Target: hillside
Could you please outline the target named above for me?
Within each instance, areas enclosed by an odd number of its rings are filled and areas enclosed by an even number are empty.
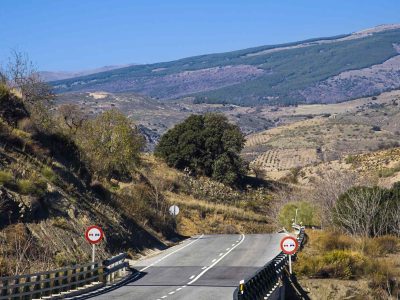
[[[85,164],[75,144],[64,135],[38,128],[22,100],[2,86],[0,99],[0,276],[37,271],[89,261],[91,248],[84,238],[85,227],[94,224],[101,225],[105,232],[105,242],[98,247],[99,258],[104,258],[126,250],[133,258],[150,252],[162,250],[189,235],[197,233],[270,232],[275,227],[265,213],[270,203],[269,191],[260,192],[248,190],[244,195],[233,189],[203,178],[196,179],[168,167],[161,161],[155,159],[152,155],[142,154],[140,166],[133,171],[132,178],[110,180],[92,173]],[[168,206],[178,204],[182,211],[175,221],[168,213]]]
[[[164,100],[190,96],[198,103],[230,103],[242,105],[267,104],[278,104],[283,105],[299,103],[334,103],[376,94],[400,87],[400,77],[398,72],[400,61],[399,57],[400,29],[398,25],[389,25],[347,35],[325,38],[320,38],[288,44],[272,46],[264,46],[231,52],[198,56],[167,62],[135,66],[64,80],[51,82],[58,93],[72,92],[103,91],[114,93],[134,93]]]
[[[307,116],[307,120],[302,120],[254,134],[248,136],[246,146],[243,152],[243,156],[254,165],[264,169],[273,178],[279,178],[288,174],[291,170],[321,163],[344,159],[349,155],[372,152],[377,150],[391,148],[399,145],[400,120],[400,112],[399,105],[400,95],[399,91],[385,93],[373,98],[364,98],[338,104],[322,105],[309,105],[299,106],[290,110],[293,115],[300,114]]]

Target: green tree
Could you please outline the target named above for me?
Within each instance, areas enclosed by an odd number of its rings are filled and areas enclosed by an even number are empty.
[[[231,185],[239,183],[246,171],[244,163],[240,157],[240,153],[243,148],[245,140],[244,136],[238,126],[230,123],[223,114],[209,113],[204,115],[193,115],[189,117],[184,121],[168,131],[162,137],[156,148],[155,152],[156,156],[163,158],[167,163],[170,166],[183,170],[187,168],[197,175],[205,175],[223,183]]]
[[[95,174],[109,178],[116,176],[126,176],[140,161],[139,155],[144,145],[144,140],[136,127],[132,126],[133,125],[125,115],[114,109],[105,112],[94,119],[86,122],[77,133],[76,140],[81,150],[83,159],[88,163],[89,167]]]
[[[304,225],[318,225],[317,218],[317,213],[315,209],[311,203],[304,201],[298,202],[290,202],[283,206],[280,211],[278,216],[279,222],[282,225],[287,229],[290,230],[294,219],[297,223],[297,224],[301,223]],[[296,209],[297,211],[297,217],[296,214]]]

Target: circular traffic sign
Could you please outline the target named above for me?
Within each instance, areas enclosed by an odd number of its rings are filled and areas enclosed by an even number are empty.
[[[169,209],[169,213],[173,216],[175,216],[179,214],[179,210],[180,211],[178,206],[174,205],[172,205]]]
[[[86,229],[85,236],[86,240],[91,244],[96,244],[100,243],[104,236],[104,233],[100,227],[98,226],[92,225],[94,226],[90,226]]]
[[[291,255],[295,254],[298,249],[299,245],[297,240],[295,237],[289,236],[285,236],[281,241],[280,245],[282,252],[286,254]]]

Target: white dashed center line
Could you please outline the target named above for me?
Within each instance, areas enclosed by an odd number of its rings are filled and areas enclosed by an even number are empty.
[[[171,255],[187,247],[196,242],[204,236],[204,234],[203,234],[193,241],[182,247],[181,247],[165,256],[161,258],[155,262],[146,267],[143,268],[139,271],[141,272],[151,267],[165,259]]]
[[[188,279],[191,280],[188,284],[189,285],[193,284],[195,282],[209,270],[212,268],[220,261],[238,246],[243,242],[245,238],[245,234],[242,234],[242,238],[237,241],[236,244],[232,244],[232,248],[226,248],[227,253],[219,253],[219,258],[217,259],[213,259],[211,265],[202,267],[202,271],[196,278],[196,275],[193,275]],[[192,244],[205,235],[201,235],[200,237],[188,244],[174,251],[169,254],[158,260],[152,264],[140,270],[141,271],[143,271],[158,263],[166,258],[171,255],[183,249]],[[186,287],[188,286],[186,284],[175,290],[168,293],[170,295],[172,295]],[[160,298],[164,299],[168,297],[169,296],[165,295]],[[156,299],[159,300],[161,299]]]
[[[207,268],[204,270],[195,278],[187,284],[189,285],[193,284],[195,282],[209,270],[212,268],[220,261],[226,256],[243,242],[245,238],[245,236],[246,235],[242,234],[242,238],[239,243],[224,254],[222,252],[222,256]]]

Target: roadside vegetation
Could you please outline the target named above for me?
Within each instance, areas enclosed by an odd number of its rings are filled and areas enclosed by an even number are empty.
[[[188,138],[179,142],[183,152],[176,151],[179,163],[174,165],[165,146],[166,142],[159,147],[159,157],[143,153],[145,142],[136,124],[115,108],[95,115],[90,115],[80,106],[69,104],[55,106],[52,90],[37,78],[26,56],[14,52],[9,70],[1,76],[0,97],[0,276],[45,270],[75,263],[85,262],[89,259],[90,247],[85,241],[82,234],[88,225],[100,224],[106,232],[106,241],[98,246],[98,259],[126,250],[134,257],[148,249],[161,249],[187,235],[198,233],[270,232],[274,228],[266,214],[271,201],[271,192],[264,180],[253,181],[246,177],[246,168],[239,155],[244,142],[243,134],[222,115],[212,114],[192,117],[180,126],[188,130],[187,122],[199,121],[200,126],[191,133],[179,132]],[[178,204],[182,213],[175,219],[167,211],[171,204]],[[201,144],[193,146],[197,134],[201,135]],[[196,153],[184,153],[195,146],[199,148]],[[163,140],[171,142],[171,133]]]
[[[290,189],[277,194],[279,208],[277,212],[280,224],[290,229],[292,220],[296,220],[306,226],[307,242],[303,250],[299,253],[294,269],[304,289],[309,291],[312,299],[331,299],[343,298],[351,295],[359,299],[397,299],[399,292],[398,279],[400,275],[399,263],[400,259],[400,224],[398,220],[400,215],[400,186],[398,182],[387,188],[376,185],[376,179],[369,177],[364,177],[352,171],[331,171],[321,174],[320,178],[305,189],[293,184]],[[353,279],[360,284],[359,289],[348,281]]]

